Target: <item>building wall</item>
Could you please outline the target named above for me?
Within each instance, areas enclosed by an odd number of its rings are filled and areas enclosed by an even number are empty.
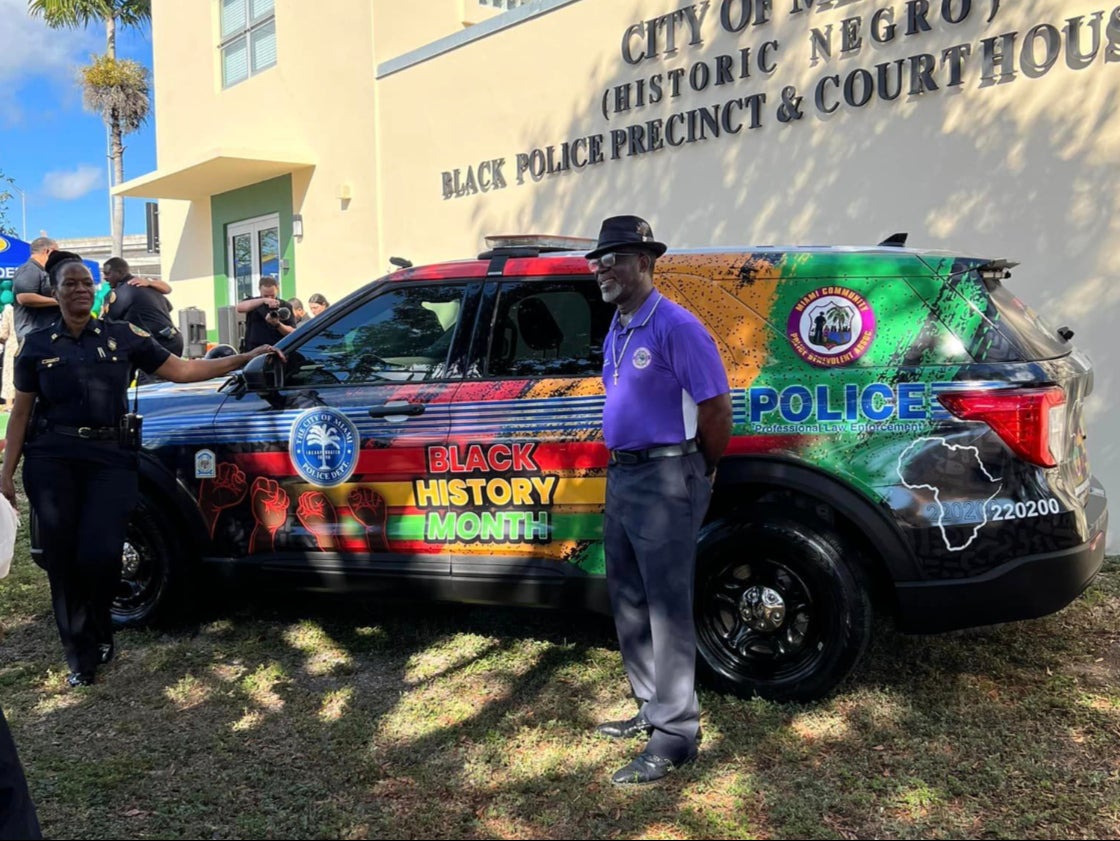
[[[1120,492],[1120,371],[1111,333],[1120,312],[1120,287],[1113,280],[1120,226],[1120,8],[1103,0],[873,0],[697,0],[537,0],[502,16],[479,12],[467,1],[334,0],[335,17],[320,16],[320,4],[277,0],[278,66],[226,92],[197,80],[217,80],[216,12],[203,21],[196,4],[154,0],[159,167],[197,150],[200,125],[209,144],[282,149],[315,162],[292,178],[293,208],[304,216],[305,237],[294,245],[296,294],[340,294],[385,271],[390,254],[424,262],[477,253],[486,233],[535,232],[595,235],[605,215],[634,212],[649,218],[657,235],[674,246],[873,243],[896,231],[908,231],[913,245],[1020,261],[1008,285],[1052,321],[1071,326],[1096,365],[1096,391],[1087,408],[1095,469],[1115,495]],[[163,212],[166,275],[191,283],[218,263],[180,252],[214,247],[208,210],[191,206],[173,252],[172,214]],[[586,162],[592,142],[602,142],[602,161]],[[555,172],[531,171],[551,153]],[[715,117],[720,130],[702,129],[703,112]],[[564,168],[565,143],[578,163]],[[868,79],[872,95],[859,105]]]
[[[292,213],[304,216],[304,237],[294,242],[288,233],[282,245],[293,265],[309,267],[301,276],[292,271],[291,289],[304,297],[318,290],[336,298],[351,287],[340,275],[340,266],[358,267],[366,279],[383,273],[383,267],[373,265],[378,228],[374,138],[374,77],[371,3],[335,0],[344,11],[336,16],[322,14],[322,4],[276,0],[278,64],[223,91],[218,48],[218,4],[155,0],[152,7],[158,166],[161,171],[187,166],[209,150],[232,150],[250,155],[255,151],[314,163],[314,167],[291,174],[290,203],[261,212],[277,212],[289,233]],[[215,267],[224,267],[227,258],[215,248],[224,242],[224,224],[238,220],[212,215],[206,201],[160,200],[165,270],[175,285],[176,305],[206,309],[209,324],[214,324],[215,302],[223,293],[215,288]]]
[[[1120,287],[1114,281],[1120,228],[1120,10],[1099,0],[1034,0],[1022,3],[956,0],[930,3],[929,32],[907,17],[916,4],[775,0],[771,8],[744,0],[693,4],[582,0],[527,20],[520,25],[400,69],[401,61],[380,68],[379,93],[382,114],[410,116],[379,124],[381,155],[396,164],[381,171],[381,188],[396,198],[381,235],[389,248],[419,262],[478,251],[484,234],[514,231],[595,235],[602,216],[633,211],[651,220],[655,233],[674,246],[786,243],[816,244],[875,243],[897,230],[910,232],[910,244],[1020,261],[1007,285],[1056,325],[1069,324],[1096,365],[1096,390],[1087,408],[1095,469],[1115,495],[1120,492],[1120,367],[1111,327],[1120,315]],[[678,132],[691,111],[730,107],[729,133],[639,153],[630,140],[673,121]],[[590,137],[603,138],[604,162],[540,176],[518,171],[518,154],[563,158],[563,143]],[[844,86],[852,76],[852,102],[859,102],[861,71],[890,73],[901,60],[904,88],[892,102],[875,95],[861,108],[844,102]],[[500,159],[506,187],[444,198],[445,172],[465,183],[469,169]],[[675,53],[646,45],[644,22],[678,10]],[[984,69],[984,39],[1011,59]],[[886,27],[893,14],[894,39],[880,44],[872,38],[873,20]],[[744,9],[755,15],[738,33],[722,24],[724,9],[733,25]],[[832,56],[813,48],[814,31],[831,34]],[[669,95],[674,71],[683,72],[679,95]],[[659,102],[649,102],[654,78],[665,93]],[[692,73],[711,82],[698,92],[689,82]],[[924,62],[937,89],[922,89]],[[615,129],[624,133],[616,158],[611,146]],[[694,44],[686,13],[700,20]],[[822,78],[823,91],[825,111],[814,101]],[[800,103],[796,120],[782,99]],[[731,76],[716,84],[721,61]],[[1051,65],[1048,38],[1058,46]],[[630,108],[617,107],[628,92]]]

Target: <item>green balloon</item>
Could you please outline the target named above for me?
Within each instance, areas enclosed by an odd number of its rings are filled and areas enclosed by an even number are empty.
[[[9,289],[4,289],[0,294],[0,304],[6,306],[12,304],[14,300],[13,292]]]
[[[92,312],[96,314],[100,314],[104,302],[108,297],[112,290],[107,283],[101,283],[96,290],[93,303]]]
[[[0,290],[8,290],[12,289],[13,285],[13,281],[10,279],[4,279],[0,281]]]

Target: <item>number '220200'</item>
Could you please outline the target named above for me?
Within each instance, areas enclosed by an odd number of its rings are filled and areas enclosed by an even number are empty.
[[[1061,506],[1056,497],[1022,502],[987,502],[987,520],[991,522],[1030,518],[1040,516],[1055,515],[1061,513]],[[985,503],[975,500],[928,504],[925,510],[927,518],[935,522],[975,522],[984,519],[981,512]]]

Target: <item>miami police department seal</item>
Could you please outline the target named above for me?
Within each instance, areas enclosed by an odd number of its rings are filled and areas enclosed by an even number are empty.
[[[652,355],[649,349],[645,347],[638,347],[635,351],[632,357],[632,363],[635,368],[641,370],[649,366],[652,360]]]
[[[840,286],[828,286],[816,289],[803,296],[794,307],[787,322],[787,335],[796,353],[804,360],[817,367],[833,367],[846,365],[862,357],[870,347],[876,332],[875,314],[865,298],[855,291]]]
[[[354,424],[342,412],[329,408],[314,408],[304,412],[297,417],[292,426],[289,441],[289,452],[292,463],[299,475],[314,485],[329,487],[338,485],[348,480],[356,468],[360,447],[360,436]]]

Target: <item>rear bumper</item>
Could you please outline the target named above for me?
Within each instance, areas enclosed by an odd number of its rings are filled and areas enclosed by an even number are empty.
[[[1019,558],[977,577],[941,581],[897,582],[895,586],[898,605],[898,628],[911,633],[930,633],[1040,617],[1064,608],[1085,590],[1099,571],[1104,559],[1108,519],[1107,502],[1103,488],[1095,480],[1085,507],[1090,537],[1085,543],[1065,550]]]

